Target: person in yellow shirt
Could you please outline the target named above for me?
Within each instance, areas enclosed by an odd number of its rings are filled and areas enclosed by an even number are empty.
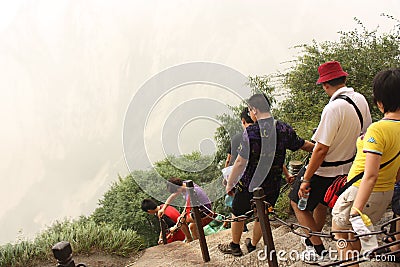
[[[362,178],[347,189],[344,193],[340,195],[332,211],[332,230],[347,230],[352,229],[358,234],[367,233],[373,230],[373,225],[377,223],[382,217],[391,201],[395,182],[400,180],[400,103],[400,69],[392,69],[379,72],[375,77],[373,81],[373,94],[375,103],[384,115],[383,119],[370,125],[364,136],[359,137],[357,141],[357,154],[349,173],[348,177],[348,181],[360,173],[364,172]],[[360,238],[360,240],[353,242],[348,242],[345,248],[338,244],[337,248],[341,259],[346,259],[349,254],[348,251],[353,250],[367,252],[378,246],[375,235]],[[347,239],[352,238],[352,234],[341,233],[334,236],[338,239]]]

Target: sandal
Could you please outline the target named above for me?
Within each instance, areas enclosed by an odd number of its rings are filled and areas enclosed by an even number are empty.
[[[388,235],[382,238],[382,242],[386,243],[388,244],[396,241],[396,240],[395,236],[391,235]]]

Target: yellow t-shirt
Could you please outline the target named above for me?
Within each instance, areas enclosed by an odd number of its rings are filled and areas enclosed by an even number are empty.
[[[395,157],[400,150],[400,120],[388,120],[384,119],[370,125],[364,136],[359,137],[357,141],[357,152],[356,157],[353,163],[348,176],[348,181],[353,177],[364,171],[366,153],[373,153],[381,155],[381,164],[385,163]],[[388,165],[380,169],[375,187],[373,189],[374,192],[381,192],[393,190],[397,173],[400,166],[400,155]],[[352,185],[359,187],[361,179]]]

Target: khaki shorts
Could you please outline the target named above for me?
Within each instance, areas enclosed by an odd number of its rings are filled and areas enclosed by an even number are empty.
[[[339,227],[343,229],[351,229],[352,227],[349,221],[349,217],[351,209],[359,188],[354,186],[350,186],[344,193],[342,193],[339,197],[332,210],[332,221]],[[363,213],[368,215],[374,225],[381,219],[391,201],[393,193],[393,190],[389,191],[383,192],[372,192],[363,210]]]

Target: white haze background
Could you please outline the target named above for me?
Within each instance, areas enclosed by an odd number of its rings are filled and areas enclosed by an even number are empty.
[[[246,75],[263,75],[287,68],[283,62],[293,59],[298,50],[290,49],[297,44],[339,39],[338,31],[353,29],[356,25],[352,17],[358,17],[370,30],[380,25],[381,31],[386,31],[392,23],[379,15],[384,12],[400,19],[400,4],[399,0],[385,1],[333,1],[329,0],[291,1],[239,1],[235,0],[203,1],[101,1],[97,0],[79,1],[54,0],[34,1],[14,1],[0,1],[0,114],[1,118],[0,145],[0,244],[16,241],[17,237],[30,237],[55,221],[92,213],[101,197],[118,175],[125,176],[128,172],[123,156],[122,133],[124,116],[130,101],[138,89],[147,79],[170,66],[193,61],[209,61],[227,65]],[[183,137],[183,150],[188,151],[199,146],[188,135]],[[158,160],[165,155],[155,155]],[[206,132],[212,139],[212,131]]]

